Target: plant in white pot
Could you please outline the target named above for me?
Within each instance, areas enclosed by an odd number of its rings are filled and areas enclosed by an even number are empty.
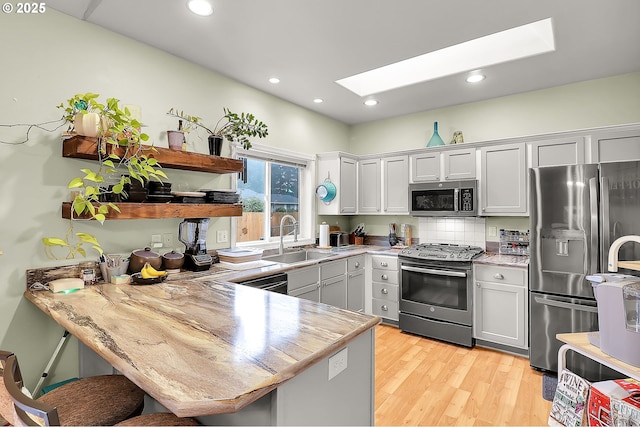
[[[71,222],[65,238],[45,237],[43,241],[47,255],[52,258],[56,258],[51,249],[55,247],[64,247],[67,251],[67,258],[73,258],[78,255],[87,256],[82,244],[91,244],[94,249],[102,253],[99,242],[92,235],[85,233],[73,233],[73,222],[79,217],[94,219],[102,224],[110,210],[120,211],[116,203],[101,201],[111,194],[127,199],[125,188],[134,179],[143,184],[153,178],[160,181],[167,178],[156,159],[144,153],[155,149],[151,146],[142,146],[142,142],[149,139],[148,135],[141,132],[141,125],[136,119],[132,118],[128,108],[121,108],[118,99],[108,98],[105,104],[98,102],[99,94],[88,93],[76,95],[57,107],[65,110],[64,119],[71,124],[75,124],[78,113],[83,115],[94,113],[98,115],[100,124],[97,129],[98,147],[98,169],[81,169],[83,175],[73,178],[68,184],[68,188],[72,191],[73,197],[71,208]],[[105,177],[120,173],[120,178],[110,186],[105,186]],[[70,242],[74,235],[77,239],[76,243]]]
[[[241,144],[244,149],[250,149],[252,145],[249,138],[254,137],[262,138],[268,136],[268,128],[266,124],[256,118],[253,114],[244,112],[239,114],[231,112],[228,108],[223,108],[224,115],[218,121],[213,129],[202,124],[202,120],[199,116],[186,115],[181,111],[171,108],[167,114],[176,117],[194,125],[200,127],[209,133],[209,142],[210,154],[220,155],[220,146],[223,138],[231,142],[237,142]]]

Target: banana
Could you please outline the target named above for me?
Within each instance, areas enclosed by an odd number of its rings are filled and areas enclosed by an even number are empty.
[[[141,271],[141,277],[147,279],[165,276],[167,274],[166,271],[159,271],[152,267],[149,263],[145,263]]]

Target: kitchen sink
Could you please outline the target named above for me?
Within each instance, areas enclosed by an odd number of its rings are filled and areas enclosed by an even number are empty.
[[[273,255],[269,256],[263,256],[261,259],[275,262],[289,264],[311,260],[323,259],[334,255],[331,253],[303,250],[299,250],[294,252],[286,252],[282,254]]]

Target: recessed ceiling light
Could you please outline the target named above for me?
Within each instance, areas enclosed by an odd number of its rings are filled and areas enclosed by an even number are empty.
[[[377,100],[373,99],[369,99],[363,102],[367,106],[374,106],[378,104],[379,102]]]
[[[335,81],[360,96],[365,96],[414,84],[514,60],[554,51],[555,45],[551,18],[546,19],[492,34],[442,49]]]
[[[280,82],[280,79],[276,77],[271,77],[270,79],[269,77],[269,82],[273,84],[276,84]]]
[[[485,79],[486,77],[485,75],[479,74],[474,74],[472,75],[471,75],[466,78],[466,82],[471,83],[476,83],[481,81]]]
[[[186,3],[189,10],[198,15],[203,16],[210,16],[213,12],[213,8],[209,1],[205,0],[190,0]]]
[[[323,102],[323,99],[319,98],[315,98],[313,101],[314,103],[318,103],[318,104]]]

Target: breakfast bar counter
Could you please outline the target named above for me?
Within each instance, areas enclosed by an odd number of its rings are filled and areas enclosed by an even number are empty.
[[[352,412],[359,405],[364,412],[364,419],[339,418],[309,421],[322,424],[373,423],[373,327],[380,322],[379,318],[280,294],[205,278],[194,280],[172,280],[149,286],[98,284],[67,294],[26,290],[26,298],[145,391],[159,403],[179,416],[198,416],[235,413],[269,394],[272,410],[259,422],[263,424],[307,424],[302,417],[313,415],[294,396],[304,396],[305,389],[322,390],[329,400],[321,410],[325,412]],[[285,407],[285,396],[295,402],[299,409]],[[276,394],[279,388],[290,383],[298,387]],[[344,411],[330,406],[341,405],[343,400],[348,407]],[[287,411],[295,411],[297,417],[283,418]],[[339,351],[341,356],[331,359]],[[360,389],[349,390],[353,385]]]

